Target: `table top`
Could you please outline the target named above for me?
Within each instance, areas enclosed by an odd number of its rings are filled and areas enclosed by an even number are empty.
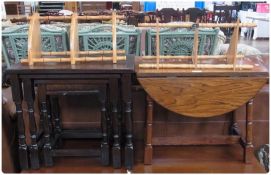
[[[219,76],[223,77],[228,76],[226,77],[235,76],[249,76],[256,77],[254,76],[268,77],[269,75],[268,67],[269,63],[269,55],[264,55],[260,58],[256,56],[246,56],[243,60],[243,64],[249,64],[254,66],[254,68],[250,70],[243,70],[237,69],[234,71],[231,69],[143,69],[138,67],[139,63],[142,63],[142,59],[140,57],[136,57],[135,70],[138,78],[139,77],[182,77],[180,76],[189,77],[201,77],[212,76],[219,77]]]
[[[126,61],[118,61],[117,64],[113,64],[112,61],[96,62],[87,62],[89,63],[77,62],[74,66],[69,63],[36,63],[32,66],[25,64],[20,63],[12,65],[9,69],[5,70],[7,74],[53,74],[74,73],[85,73],[83,74],[92,73],[130,73],[134,72],[134,56],[130,55],[128,55],[126,59]]]

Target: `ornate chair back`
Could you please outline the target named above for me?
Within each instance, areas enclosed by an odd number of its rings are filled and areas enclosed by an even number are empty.
[[[82,24],[79,28],[79,46],[80,50],[84,51],[111,50],[112,50],[112,35],[111,31],[112,29],[112,25],[110,24],[98,24],[93,23],[89,24],[86,24],[88,25]],[[136,28],[134,26],[126,25],[118,25],[117,28],[117,49],[120,50],[125,50],[126,54],[132,54],[139,55],[140,53],[140,31]]]
[[[8,65],[15,63],[17,63],[23,58],[27,57],[28,53],[27,54],[28,46],[28,25],[22,25],[18,26],[10,27],[4,29],[2,32],[2,45],[3,55],[6,63]],[[67,35],[67,31],[63,28],[50,25],[43,25],[42,27],[41,25],[42,45],[42,51],[46,52],[55,51],[66,51],[68,50]]]
[[[160,32],[160,55],[174,55],[172,56],[181,55],[191,55],[192,53],[193,48],[194,32],[192,29],[187,29],[183,28],[181,29],[161,29]],[[211,55],[214,53],[216,44],[217,42],[217,38],[219,31],[219,29],[199,29],[199,45],[198,54],[201,55]],[[156,38],[155,40],[156,35],[156,31],[155,29],[151,29],[147,31],[146,38],[146,47],[147,55],[156,55]]]

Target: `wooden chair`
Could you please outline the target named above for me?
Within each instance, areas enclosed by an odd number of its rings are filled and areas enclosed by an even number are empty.
[[[164,29],[160,31],[160,55],[191,55],[193,49],[194,31],[190,29],[186,29],[182,28],[183,29]],[[217,38],[219,30],[220,29],[200,29],[199,32],[199,37],[200,37],[198,53],[200,55],[212,55],[214,52],[215,46],[217,42]],[[155,42],[156,30],[154,29],[149,29],[146,33],[146,46],[147,46],[146,50],[147,55],[155,55],[156,53],[156,40]]]
[[[111,50],[112,48],[112,35],[111,31],[112,25],[110,24],[99,24],[95,23],[95,24],[80,25],[79,30],[79,42],[80,50],[85,51]],[[117,49],[121,50],[125,50],[126,55],[127,54],[134,54],[138,56],[140,55],[140,33],[139,29],[135,28],[134,26],[122,25],[118,25],[117,28]]]
[[[26,12],[29,16],[32,15],[33,12],[32,9],[31,5],[27,5],[17,4],[17,14],[20,15],[26,15]]]
[[[2,31],[2,37],[3,49],[6,56],[7,65],[13,64],[15,63],[19,63],[21,59],[26,57],[29,54],[27,53],[28,47],[27,49],[28,34],[27,36],[29,26],[27,25],[22,25],[18,26],[10,27]],[[67,51],[69,47],[68,46],[68,38],[67,31],[63,28],[62,28],[55,26],[50,26],[46,25],[41,27],[42,43],[42,47],[43,51],[47,52],[58,51]]]
[[[187,16],[188,14],[188,20],[191,22],[196,22],[198,19],[200,23],[201,22],[206,22],[206,15],[205,10],[202,10],[198,8],[190,8],[186,10],[185,13]]]
[[[155,23],[156,21],[157,12],[147,12],[145,16],[145,22],[148,23]]]
[[[180,14],[179,9],[177,10],[172,9],[174,8],[164,8],[160,10],[157,10],[157,14],[160,19],[160,21],[158,22],[162,23],[166,23],[174,21],[181,21],[181,14],[180,16],[181,12]]]
[[[215,23],[229,23],[236,22],[237,18],[237,11],[239,10],[239,6],[221,5],[214,5],[213,16],[212,22]],[[232,28],[223,28],[222,31],[226,34],[224,35],[229,36],[231,35],[233,31]]]

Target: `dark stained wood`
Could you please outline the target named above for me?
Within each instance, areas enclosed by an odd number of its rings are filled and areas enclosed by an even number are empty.
[[[153,149],[152,148],[152,131],[153,113],[153,99],[152,101],[151,97],[147,96],[146,101],[147,99],[147,110],[146,127],[146,135],[144,157],[144,164],[148,165],[151,164],[152,160]]]
[[[10,77],[14,76],[18,77],[18,81],[23,80],[24,88],[24,98],[28,105],[29,121],[29,127],[31,140],[30,149],[30,156],[31,168],[35,169],[39,167],[38,145],[40,145],[47,149],[47,153],[44,154],[48,165],[50,165],[51,158],[48,158],[50,152],[49,145],[51,145],[54,156],[68,154],[76,155],[76,153],[83,156],[83,153],[77,150],[71,152],[59,149],[56,144],[61,140],[63,130],[60,118],[60,110],[58,106],[59,93],[63,93],[60,95],[66,95],[65,90],[66,89],[68,93],[74,91],[72,95],[80,95],[82,89],[83,93],[81,95],[93,94],[93,92],[84,94],[88,88],[79,88],[84,86],[93,85],[100,87],[101,85],[105,87],[101,88],[103,94],[101,99],[102,125],[103,138],[102,147],[102,154],[100,150],[98,155],[102,155],[102,164],[108,165],[110,161],[109,156],[109,143],[110,129],[107,125],[112,121],[113,125],[113,133],[114,141],[112,150],[113,166],[117,168],[121,168],[121,154],[120,135],[121,126],[119,121],[120,117],[119,107],[120,102],[119,97],[122,97],[119,84],[128,84],[124,86],[126,90],[124,94],[125,100],[121,100],[125,102],[125,117],[129,126],[126,134],[129,135],[126,147],[127,156],[131,157],[133,154],[132,136],[131,99],[131,73],[133,73],[134,65],[134,56],[127,56],[127,60],[118,62],[117,64],[113,64],[110,62],[100,62],[88,64],[76,64],[76,65],[48,63],[38,64],[34,66],[30,66],[19,64],[14,65],[6,72]],[[39,96],[41,103],[41,113],[43,117],[45,130],[43,135],[44,139],[39,142],[37,131],[36,122],[34,116],[34,101],[35,97],[34,90],[35,85],[39,86],[42,95]],[[48,117],[48,101],[50,102],[50,114],[54,122],[54,128],[50,129],[50,123]],[[50,96],[50,100],[45,100],[48,88],[52,92],[57,89],[58,90],[56,94]],[[79,133],[66,133],[66,137],[74,136],[78,139]],[[49,141],[50,134],[52,134],[57,140]],[[108,100],[110,100],[110,112],[105,111],[109,104]],[[133,160],[127,159],[129,161],[128,166],[133,166]],[[89,133],[85,133],[82,137],[89,136],[94,137]],[[106,94],[108,90],[110,97],[109,99]],[[128,74],[122,78],[123,73]],[[79,86],[73,85],[78,82]],[[70,88],[69,89],[69,85],[74,87]],[[24,125],[20,124],[24,128]],[[46,143],[43,145],[43,141]],[[44,120],[45,117],[47,121]]]
[[[131,94],[132,89],[132,85],[131,78],[132,80],[131,74],[123,74],[122,77],[122,101],[124,108],[124,115],[123,115],[125,123],[125,142],[124,155],[125,167],[128,169],[132,169],[134,164],[134,155],[133,136],[133,126],[132,107],[132,92]]]
[[[100,150],[92,149],[57,149],[52,151],[52,155],[55,157],[74,157],[72,156],[79,157],[94,157],[92,156],[97,157],[101,155]]]
[[[233,77],[222,77],[218,78],[214,77],[190,78],[138,78],[139,82],[150,96],[158,103],[168,109],[177,113],[193,117],[208,117],[212,116],[219,115],[229,112],[236,109],[241,106],[252,97],[254,97],[259,90],[263,87],[266,82],[267,78],[245,77],[241,78]]]
[[[66,139],[74,138],[75,139],[81,139],[86,138],[84,139],[89,138],[87,139],[94,138],[98,138],[96,139],[102,138],[103,134],[101,133],[100,129],[94,128],[90,129],[80,130],[66,130],[68,129],[62,130],[62,132],[60,134],[61,138]]]
[[[37,141],[37,130],[36,123],[34,115],[34,97],[35,99],[34,86],[33,81],[30,79],[23,79],[24,101],[25,100],[26,102],[28,107],[29,125],[30,128],[29,128],[31,136],[31,144],[29,148],[30,155],[30,164],[32,169],[38,169],[40,166],[39,153]]]
[[[20,167],[22,169],[27,169],[29,168],[28,155],[28,148],[26,144],[25,127],[23,116],[22,101],[23,97],[22,90],[22,86],[20,81],[19,80],[17,75],[11,75],[10,77],[10,81],[12,89],[12,94],[13,100],[15,104],[16,108],[17,125],[18,131],[18,142],[19,146],[18,150]]]
[[[101,126],[102,134],[101,151],[101,163],[104,165],[109,165],[110,161],[109,152],[109,141],[108,128],[107,123],[108,125],[107,118],[107,111],[106,107],[107,97],[107,86],[105,85],[100,88],[99,96],[101,107]]]
[[[170,145],[220,145],[227,144],[225,145],[232,144],[238,144],[240,141],[240,136],[229,136],[213,135],[210,135],[206,136],[199,136],[187,137],[183,136],[167,137],[154,137],[152,140],[152,145],[165,145],[163,146]]]
[[[118,79],[113,79],[113,78],[109,80],[110,99],[111,115],[112,122],[113,128],[113,138],[112,155],[113,167],[116,168],[120,168],[121,166],[121,153],[120,140],[119,133],[120,135],[119,128],[119,121],[120,123],[118,116]]]
[[[51,110],[51,114],[54,125],[54,133],[55,137],[59,136],[62,130],[61,121],[59,109],[58,98],[57,96],[53,96],[53,95],[48,98],[50,98],[49,102],[50,101]]]
[[[40,94],[39,98],[41,101],[41,114],[44,121],[43,122],[43,126],[44,132],[43,134],[44,144],[42,148],[43,158],[45,166],[53,166],[52,149],[50,134],[49,120],[48,116],[46,100],[46,87],[44,84],[39,86]]]
[[[43,74],[45,70],[49,72],[47,72],[48,77],[53,76],[56,74],[61,73],[65,73],[82,74],[85,76],[87,76],[86,74],[94,73],[91,75],[94,77],[96,76],[93,74],[106,74],[117,73],[115,74],[124,73],[132,73],[134,68],[134,64],[133,57],[134,56],[128,55],[126,61],[120,61],[119,60],[117,64],[112,64],[112,62],[106,62],[108,61],[101,62],[97,62],[87,63],[81,64],[79,63],[75,65],[71,65],[68,63],[36,63],[35,66],[30,66],[23,64],[15,64],[10,67],[7,71],[7,74],[14,73],[28,74],[26,73],[35,74]],[[103,76],[107,78],[107,75]]]

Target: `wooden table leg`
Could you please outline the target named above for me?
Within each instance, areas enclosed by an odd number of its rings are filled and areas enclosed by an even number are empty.
[[[22,105],[22,98],[23,100],[22,93],[22,88],[21,83],[18,78],[17,75],[11,75],[10,78],[11,86],[12,90],[12,94],[13,100],[15,104],[16,108],[17,125],[18,131],[18,143],[19,147],[18,148],[19,158],[20,168],[23,169],[27,169],[29,168],[28,157],[25,133],[25,128],[23,116]]]
[[[118,79],[114,78],[113,78],[109,80],[110,98],[111,113],[111,117],[113,126],[113,144],[112,151],[113,167],[116,168],[120,168],[121,166],[121,152],[119,136],[119,127],[118,108]]]
[[[244,159],[245,163],[251,163],[252,158],[253,154],[253,150],[252,135],[252,129],[253,121],[252,123],[253,117],[253,99],[251,99],[246,105],[246,144],[244,150]]]
[[[240,134],[237,121],[236,116],[236,115],[235,111],[232,111],[231,114],[231,124],[229,130],[229,134],[232,135],[240,135]]]
[[[131,84],[131,75],[129,74],[124,74],[122,77],[122,90],[124,110],[125,132],[125,149],[124,153],[125,157],[125,167],[128,169],[132,169],[134,162],[134,157],[133,140],[132,142],[133,137],[132,128],[133,128],[132,115],[132,100],[131,89],[132,91]]]
[[[101,152],[101,161],[102,165],[109,165],[109,141],[108,137],[107,114],[106,104],[107,94],[107,90],[106,85],[105,87],[101,87],[100,90],[99,95],[101,107],[101,123],[102,135]]]
[[[150,96],[147,95],[147,110],[146,133],[145,149],[144,154],[144,164],[148,165],[151,164],[152,164],[153,149],[152,146],[152,132],[153,114],[153,101]]]
[[[46,96],[46,85],[42,84],[43,85],[39,85],[40,91],[40,96],[39,96],[41,103],[41,114],[44,121],[43,120],[43,124],[44,134],[43,133],[44,144],[42,149],[44,161],[45,166],[53,166],[52,148],[50,140],[50,132],[49,121],[47,109]]]
[[[31,144],[29,149],[30,153],[30,164],[32,169],[37,169],[40,167],[39,160],[39,154],[37,142],[37,129],[34,114],[34,101],[35,97],[33,81],[30,79],[23,79],[24,98],[26,102],[28,107],[29,123],[31,139]]]
[[[42,111],[40,111],[40,115],[39,124],[38,136],[40,136],[44,131],[43,125],[44,126],[43,120],[44,121],[42,113]],[[42,104],[41,99],[40,97],[42,96],[42,92],[41,89],[43,88],[40,88],[40,84],[38,84],[37,92],[37,96],[39,109],[42,109],[42,105],[40,104]]]
[[[56,135],[59,135],[62,131],[62,129],[61,122],[59,109],[58,98],[57,96],[50,96],[51,113],[51,115],[52,119],[53,117],[54,123],[54,131]]]

